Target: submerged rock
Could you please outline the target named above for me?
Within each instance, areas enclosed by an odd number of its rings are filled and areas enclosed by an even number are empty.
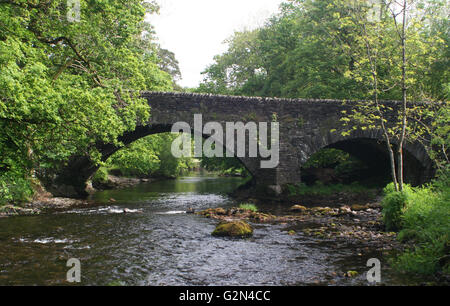
[[[243,221],[237,220],[235,221],[226,221],[220,222],[212,233],[213,236],[218,236],[241,237],[247,237],[252,235],[253,234],[253,230],[251,226],[247,223]]]

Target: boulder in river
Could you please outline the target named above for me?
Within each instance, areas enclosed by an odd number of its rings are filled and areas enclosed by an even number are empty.
[[[253,230],[252,228],[247,222],[239,220],[234,220],[236,221],[226,221],[220,222],[212,233],[213,236],[219,236],[240,237],[247,237],[252,235],[253,234]]]

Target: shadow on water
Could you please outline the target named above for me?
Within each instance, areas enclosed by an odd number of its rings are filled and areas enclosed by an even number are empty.
[[[0,285],[33,285],[68,284],[65,279],[67,270],[66,263],[69,258],[78,258],[81,262],[82,285],[104,285],[114,282],[129,285],[270,285],[347,284],[368,285],[363,272],[367,270],[365,263],[368,258],[356,256],[354,249],[345,246],[335,247],[332,242],[328,243],[298,234],[294,236],[288,234],[287,224],[254,224],[254,236],[243,240],[215,238],[210,235],[218,221],[184,213],[189,206],[197,210],[213,207],[230,207],[237,204],[225,194],[245,182],[240,178],[196,177],[191,176],[177,179],[144,184],[121,190],[102,191],[95,194],[92,199],[99,202],[101,206],[72,210],[46,215],[0,219]],[[391,276],[389,271],[383,274],[383,284],[405,284],[403,280]],[[340,276],[350,268],[359,272],[359,276],[351,279]],[[117,201],[110,203],[111,197]],[[124,207],[129,212],[123,213]]]

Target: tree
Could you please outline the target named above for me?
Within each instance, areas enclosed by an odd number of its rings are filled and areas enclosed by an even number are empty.
[[[229,49],[225,54],[214,57],[215,63],[211,65],[203,72],[205,78],[197,91],[222,94],[249,94],[251,95],[258,91],[258,79],[266,73],[262,67],[258,49],[258,30],[237,32],[225,42],[229,44]]]
[[[118,144],[117,137],[126,131],[134,129],[135,125],[149,119],[149,106],[145,100],[139,98],[139,90],[171,90],[171,77],[159,69],[157,55],[145,51],[153,49],[152,35],[142,35],[151,32],[151,26],[144,22],[145,14],[158,11],[155,3],[136,0],[126,1],[112,1],[80,0],[80,21],[75,21],[67,19],[67,1],[38,1],[0,0],[0,173],[15,173],[16,177],[28,177],[31,169],[39,168],[43,172],[47,172],[75,154],[89,156],[96,161],[101,160],[96,148],[98,142],[110,142]]]
[[[279,14],[271,18],[262,28],[251,31],[235,33],[233,37],[228,40],[229,48],[227,52],[215,58],[215,62],[205,70],[205,80],[200,86],[198,91],[246,95],[271,96],[297,98],[335,98],[339,99],[358,98],[364,93],[352,78],[348,78],[344,73],[352,66],[354,61],[348,52],[342,50],[352,49],[354,29],[349,26],[345,29],[339,27],[338,18],[347,14],[346,7],[335,6],[327,0],[312,1],[308,0],[284,2]]]
[[[421,81],[418,76],[425,73],[428,67],[436,60],[435,56],[439,43],[427,33],[427,22],[430,18],[427,14],[427,7],[418,1],[410,1],[402,0],[402,3],[382,1],[378,6],[379,19],[374,21],[367,20],[368,12],[374,8],[363,1],[348,3],[351,14],[341,22],[356,24],[359,30],[358,39],[360,43],[355,53],[357,59],[356,68],[346,73],[362,83],[369,83],[371,87],[372,102],[361,102],[350,116],[345,116],[341,119],[348,125],[352,122],[357,122],[363,129],[381,127],[389,154],[391,165],[391,171],[395,189],[402,191],[404,182],[403,173],[403,150],[405,142],[421,139],[427,131],[416,127],[414,123],[408,124],[408,118],[423,114],[427,105],[411,104],[407,101],[423,97],[423,92],[419,92]],[[389,108],[379,102],[380,92],[395,91],[397,87],[401,91],[401,107],[396,110]],[[398,111],[399,118],[387,118],[385,111]],[[394,142],[397,147],[397,159],[394,158]],[[389,69],[387,74],[383,63],[389,63]],[[351,130],[358,129],[354,125]],[[417,122],[424,124],[423,120]],[[348,134],[349,130],[343,133]]]
[[[439,125],[431,125],[432,118],[438,118],[441,123],[447,120],[441,116],[445,111],[432,110],[433,103],[414,104],[409,101],[444,101],[448,96],[450,85],[448,65],[448,2],[439,0],[376,1],[368,0],[295,0],[282,4],[279,14],[273,17],[261,28],[250,32],[239,32],[229,39],[229,50],[223,54],[215,57],[215,62],[205,70],[206,79],[196,91],[228,94],[270,96],[297,98],[331,98],[349,100],[363,100],[352,112],[343,114],[342,118],[346,134],[359,129],[382,129],[391,164],[391,175],[397,189],[403,189],[403,148],[406,141],[420,141],[428,148],[430,156],[436,155],[432,150],[439,149],[441,158],[445,162],[445,137],[434,132]],[[402,100],[400,108],[395,110],[384,105],[381,100]],[[394,111],[398,111],[399,117],[389,117]]]
[[[166,49],[164,49],[159,46],[158,47],[158,55],[159,61],[158,65],[161,70],[171,75],[173,81],[173,85],[174,89],[181,90],[181,87],[176,83],[181,80],[181,73],[178,60],[176,58],[174,53]]]

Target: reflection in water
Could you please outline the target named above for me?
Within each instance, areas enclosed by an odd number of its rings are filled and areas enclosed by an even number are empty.
[[[129,189],[98,192],[92,199],[104,204],[100,206],[39,216],[5,218],[0,220],[0,285],[25,284],[68,284],[65,280],[67,270],[66,263],[69,258],[79,258],[81,262],[82,285],[102,285],[118,281],[130,285],[269,285],[326,284],[367,284],[363,273],[367,259],[356,256],[351,248],[333,246],[302,235],[291,236],[287,232],[287,225],[254,224],[254,236],[245,240],[216,238],[210,235],[218,221],[184,213],[189,206],[197,210],[212,207],[230,207],[237,204],[224,194],[242,184],[244,180],[237,178],[195,177],[185,177],[179,179],[139,185]],[[335,272],[339,273],[350,270],[361,271],[360,276],[350,279],[336,276]],[[388,284],[396,281],[383,271],[383,282]],[[115,198],[114,206],[107,202],[110,198]]]

